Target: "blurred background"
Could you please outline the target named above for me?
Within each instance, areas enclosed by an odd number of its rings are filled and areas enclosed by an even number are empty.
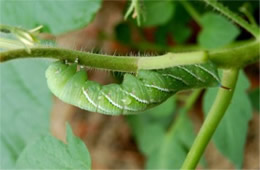
[[[76,135],[83,139],[90,151],[93,163],[93,169],[142,169],[146,167],[152,168],[156,160],[153,160],[153,154],[158,154],[153,152],[149,153],[149,148],[156,147],[157,138],[163,138],[160,132],[156,132],[161,129],[166,130],[175,119],[178,112],[187,98],[190,92],[181,93],[170,99],[163,105],[139,115],[114,117],[85,111],[66,104],[55,98],[51,116],[51,121],[52,133],[60,139],[64,139],[65,135],[65,122],[70,121]],[[176,50],[188,50],[182,47],[185,44],[196,44],[198,35],[201,30],[201,26],[194,20],[184,8],[182,3],[176,2],[168,14],[163,14],[163,11],[154,12],[153,17],[164,18],[163,15],[167,15],[165,21],[149,23],[144,27],[138,27],[135,20],[130,17],[126,22],[123,18],[128,5],[127,1],[113,1],[105,0],[93,21],[85,28],[55,37],[59,46],[74,49],[88,51],[95,49],[100,52],[109,54],[124,55],[132,54],[137,55],[153,55]],[[243,168],[248,169],[259,168],[259,114],[255,113],[249,123],[249,127],[246,139],[244,154]],[[234,169],[234,165],[218,151],[212,142],[205,152],[205,161],[208,169]],[[245,70],[248,77],[251,83],[248,93],[254,95],[259,99],[259,67],[259,63],[248,66]],[[192,129],[194,133],[198,131],[204,119],[202,108],[202,103],[203,91],[189,114],[192,121]],[[88,71],[90,79],[106,84],[116,81],[110,74],[111,73],[93,70]],[[211,9],[207,7],[203,3],[193,2],[193,4],[197,10],[206,11]],[[235,10],[245,2],[227,2],[227,4]],[[247,32],[242,31],[237,39],[241,40],[251,38]],[[259,21],[259,8],[253,10],[257,21]],[[171,159],[169,154],[162,155],[161,159]],[[182,154],[177,150],[171,150],[172,154]],[[253,99],[259,107],[259,100]],[[190,133],[182,134],[187,136],[188,141]],[[190,49],[199,47],[188,46]],[[222,32],[226,30],[222,27],[220,27]],[[158,1],[154,8],[161,3]],[[253,92],[258,90],[258,95]],[[172,159],[168,161],[174,163]],[[181,128],[187,125],[183,124]],[[253,110],[257,112],[260,110]]]
[[[217,88],[207,90],[197,91],[197,99],[193,104],[191,109],[187,112],[183,109],[190,96],[194,91],[187,91],[176,94],[158,107],[136,115],[122,116],[111,116],[85,111],[67,104],[52,96],[50,114],[50,131],[56,137],[65,141],[65,126],[66,122],[70,123],[76,136],[80,137],[85,143],[90,152],[93,169],[159,169],[163,167],[173,169],[181,165],[203,121],[211,102],[215,96]],[[53,34],[44,32],[53,32],[50,27],[44,27],[40,38],[54,41],[57,46],[84,51],[93,51],[99,53],[119,55],[156,55],[171,51],[188,51],[202,49],[211,50],[221,48],[230,44],[235,41],[246,40],[252,38],[248,33],[200,1],[146,1],[143,6],[145,13],[141,28],[137,25],[135,17],[130,16],[124,21],[124,16],[131,1],[121,0],[104,0],[100,2],[100,7],[89,24],[80,28],[70,30],[69,32]],[[233,104],[223,122],[207,148],[198,169],[259,169],[259,63],[248,65],[244,70],[245,75],[241,73],[238,87]],[[246,19],[259,25],[259,1],[245,1],[221,1],[227,6],[241,15]],[[102,84],[107,84],[118,81],[120,74],[91,69],[88,72],[89,79],[94,80]],[[6,103],[1,105],[1,112],[7,112],[10,106],[18,106],[11,102],[19,92],[14,94],[12,99],[4,95],[4,83],[1,89],[1,96]],[[17,122],[19,117],[14,119],[3,117],[3,123],[6,128],[2,134],[15,134],[17,130],[12,130],[8,122],[21,124],[22,130],[26,125]],[[34,120],[31,115],[22,121],[31,123],[27,119]],[[71,11],[63,11],[65,15]],[[27,68],[22,66],[20,70],[24,70]],[[45,15],[41,10],[39,15]],[[18,97],[20,103],[24,102]],[[63,21],[59,24],[62,28]],[[4,16],[0,19],[4,21]],[[18,82],[13,80],[13,84]],[[33,83],[34,79],[29,81]]]

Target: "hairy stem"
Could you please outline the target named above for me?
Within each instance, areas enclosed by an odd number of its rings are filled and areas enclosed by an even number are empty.
[[[235,88],[239,71],[238,69],[227,69],[229,70],[224,70],[222,80],[222,85],[228,88],[230,89],[228,89],[220,88],[213,104],[206,119],[203,124],[188,154],[183,164],[182,169],[195,169],[203,153],[211,138],[219,124],[225,113],[231,101]]]
[[[97,54],[66,49],[59,48],[41,47],[30,48],[31,53],[29,53],[23,49],[18,49],[6,51],[0,53],[0,62],[2,62],[13,59],[20,58],[32,58],[37,57],[50,58],[54,58],[63,60],[67,60],[69,62],[74,62],[77,60],[80,65],[84,65],[90,67],[101,69],[116,71],[129,72],[136,72],[141,69],[159,69],[168,67],[172,67],[178,65],[185,65],[190,64],[203,63],[208,60],[206,52],[202,51],[198,52],[180,53],[167,53],[164,55],[149,57],[122,56],[116,56]]]
[[[219,3],[215,0],[204,0],[204,1],[215,9],[217,10],[229,18],[233,21],[235,22],[250,33],[256,38],[259,39],[260,37],[260,32],[259,27],[250,24],[245,20],[235,13],[230,10],[226,7],[220,3]]]
[[[216,50],[212,51],[209,52],[209,59],[215,63],[217,65],[222,67],[223,68],[240,68],[245,66],[251,63],[253,63],[259,60],[260,52],[260,41],[258,40],[254,41],[249,41],[244,43],[238,44],[229,48]]]
[[[217,50],[209,51],[208,53],[204,51],[187,52],[179,53],[167,53],[163,55],[158,56],[146,57],[124,56],[116,56],[97,54],[92,53],[66,49],[60,48],[45,47],[43,46],[30,48],[30,54],[24,49],[13,49],[6,51],[0,53],[0,62],[6,61],[19,58],[51,58],[65,60],[69,62],[74,62],[77,58],[80,65],[101,69],[126,72],[136,72],[141,69],[159,69],[181,65],[204,63],[209,59],[219,67],[222,68],[230,68],[234,67],[238,68],[250,63],[257,61],[259,58],[259,48],[260,44],[258,40],[254,41],[250,41],[239,43],[230,47]]]
[[[166,54],[161,56],[147,57],[139,57],[138,62],[138,68],[147,70],[154,69],[166,68],[174,66],[177,64],[179,65],[183,65],[195,63],[202,63],[207,61],[208,60],[208,56],[206,52],[202,51],[196,51],[198,52],[179,53],[166,53]]]

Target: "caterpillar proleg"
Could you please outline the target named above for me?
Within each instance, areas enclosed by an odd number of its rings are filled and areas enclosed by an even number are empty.
[[[143,111],[154,106],[158,105],[177,92],[181,90],[196,88],[201,88],[215,86],[219,84],[219,80],[216,67],[212,63],[178,66],[160,70],[151,70],[153,71],[142,70],[138,71],[135,76],[131,74],[125,74],[121,84],[117,84],[101,85],[93,81],[88,80],[85,70],[81,70],[77,71],[77,63],[69,64],[59,61],[51,64],[46,71],[47,82],[50,89],[56,96],[65,102],[89,111],[113,115],[128,114]]]

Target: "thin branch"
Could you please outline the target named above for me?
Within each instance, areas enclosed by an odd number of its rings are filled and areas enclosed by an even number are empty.
[[[198,11],[186,0],[183,0],[179,1],[183,6],[186,10],[192,17],[197,23],[198,24],[200,25],[201,23],[201,17]]]
[[[139,57],[138,62],[138,69],[143,69],[148,70],[155,69],[159,69],[171,67],[178,65],[187,65],[195,63],[203,63],[208,61],[208,56],[206,52],[204,51],[199,51],[195,52],[177,53],[166,53],[166,54],[161,56],[145,57]]]
[[[202,91],[202,89],[195,89],[189,96],[186,100],[184,105],[179,112],[179,115],[182,114],[186,114],[193,106],[196,102]],[[172,121],[170,126],[167,132],[167,134],[171,134],[174,130],[176,126],[176,120],[174,121]],[[178,116],[177,120],[179,117],[181,116]]]
[[[137,18],[137,25],[140,26],[141,24],[141,11],[139,3],[139,0],[131,0],[131,3],[124,17],[125,21],[132,12],[132,17],[135,18]]]
[[[92,53],[66,49],[61,48],[45,47],[36,47],[30,48],[31,52],[32,53],[28,53],[25,49],[13,49],[6,51],[0,53],[0,62],[6,61],[19,58],[51,58],[55,59],[66,60],[69,62],[75,62],[76,59],[78,59],[80,65],[88,66],[93,68],[109,70],[125,72],[137,72],[137,70],[144,69],[150,70],[151,69],[159,69],[181,65],[204,63],[210,60],[220,68],[237,68],[245,66],[247,64],[254,62],[258,60],[260,51],[259,50],[260,45],[259,41],[247,41],[243,43],[238,43],[231,47],[207,52],[203,51],[188,52],[178,53],[167,53],[163,55],[157,56],[147,57],[125,56],[117,56],[97,54]]]
[[[231,69],[229,70],[224,70],[222,80],[222,85],[229,88],[229,89],[220,88],[217,95],[215,100],[210,110],[208,115],[201,128],[184,162],[181,169],[195,169],[205,149],[214,133],[225,113],[231,101],[235,88],[239,71],[237,70],[239,69]]]
[[[215,63],[217,65],[222,67],[223,68],[240,68],[252,63],[253,63],[259,60],[260,52],[260,40],[255,40],[257,41],[249,41],[238,43],[234,46],[229,47],[231,48],[227,48],[211,51],[209,53],[209,59]]]
[[[0,62],[6,61],[19,58],[51,58],[63,60],[67,60],[69,62],[75,62],[76,59],[80,65],[82,65],[94,68],[101,69],[116,71],[127,72],[136,72],[141,69],[158,69],[180,65],[195,64],[203,63],[207,61],[207,56],[206,52],[202,51],[183,53],[167,53],[164,55],[149,57],[122,56],[117,56],[97,54],[66,49],[59,48],[45,47],[33,47],[35,48],[30,48],[31,52],[29,54],[25,49],[21,49],[9,50],[4,52],[0,52]]]
[[[260,37],[260,32],[259,27],[249,24],[248,22],[225,6],[223,4],[219,3],[215,0],[202,0],[204,1],[218,11],[226,16],[239,25],[250,33],[256,38],[259,39]]]

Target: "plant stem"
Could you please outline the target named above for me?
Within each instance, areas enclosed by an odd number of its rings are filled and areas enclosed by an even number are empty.
[[[238,69],[227,69],[229,70],[224,70],[222,78],[222,85],[228,88],[230,89],[228,89],[220,88],[213,104],[206,119],[203,124],[188,154],[182,166],[182,169],[195,169],[203,153],[211,138],[219,124],[225,113],[231,101],[235,88],[239,71]]]
[[[183,6],[186,10],[199,25],[200,25],[201,21],[200,20],[201,17],[197,10],[186,0],[182,0],[180,1],[179,1]]]
[[[186,112],[190,110],[193,106],[195,102],[196,102],[202,91],[202,89],[197,89],[195,90],[191,93],[186,101],[184,106],[183,108]]]
[[[31,53],[27,53],[26,49],[13,49],[6,51],[0,53],[0,62],[6,61],[19,58],[52,58],[57,59],[66,60],[70,62],[74,62],[78,57],[79,64],[86,66],[95,68],[115,71],[128,72],[136,72],[141,69],[160,69],[180,65],[195,64],[204,63],[209,59],[220,68],[230,68],[234,67],[238,68],[250,63],[257,61],[259,58],[259,48],[260,44],[258,40],[253,41],[248,41],[236,44],[230,47],[217,50],[209,51],[208,54],[204,51],[187,52],[177,53],[167,53],[163,55],[150,57],[123,56],[119,56],[105,55],[66,49],[61,48],[45,47],[43,46],[30,48]],[[1,43],[4,41],[0,41],[0,49],[1,47]],[[10,46],[10,48],[15,48],[15,46]],[[8,42],[5,46],[10,44]]]
[[[235,13],[233,12],[222,4],[217,2],[216,0],[203,0],[215,9],[217,10],[229,18],[233,21],[235,22],[250,33],[256,38],[259,39],[260,37],[260,32],[259,27],[249,24],[248,22]]]
[[[50,58],[54,58],[62,60],[66,60],[69,62],[75,62],[77,58],[79,64],[82,65],[99,69],[103,69],[108,70],[126,72],[136,72],[141,69],[158,69],[180,65],[197,64],[206,62],[208,58],[206,52],[202,51],[193,52],[185,53],[167,53],[164,55],[149,57],[122,56],[117,56],[97,54],[66,49],[59,48],[43,47],[33,47],[35,48],[30,48],[31,52],[29,54],[25,49],[21,49],[9,50],[4,52],[0,52],[0,62],[8,61],[9,60],[19,58],[33,58],[37,57]]]
[[[248,19],[250,24],[254,25],[252,26],[257,26],[257,24],[255,20],[253,15],[251,13],[253,12],[249,9],[252,9],[252,7],[250,3],[246,2],[239,8],[240,12],[244,13],[244,14]]]
[[[136,16],[137,20],[137,25],[140,26],[141,24],[141,12],[139,4],[139,0],[131,0],[131,3],[124,17],[125,21],[127,19],[129,15],[133,12],[133,15],[132,15],[134,19]]]
[[[186,114],[192,107],[197,100],[201,93],[202,89],[195,89],[189,96],[185,103],[185,104],[181,109],[179,112],[179,115],[182,114]],[[175,129],[176,126],[175,122],[177,121],[173,121],[170,126],[167,132],[167,134],[171,134],[174,129]],[[181,116],[177,116],[179,117]]]
[[[260,41],[258,40],[254,41],[249,41],[245,43],[238,44],[229,48],[216,50],[212,51],[209,52],[209,59],[215,63],[217,65],[222,67],[223,68],[240,68],[245,66],[258,60],[259,60],[260,52]]]
[[[207,61],[208,60],[208,56],[206,52],[202,51],[196,51],[198,52],[186,53],[166,53],[165,55],[149,57],[139,57],[138,62],[138,68],[147,70],[154,69],[166,68],[175,66],[175,64],[182,65],[196,63],[202,63]]]
[[[24,47],[24,45],[20,42],[16,40],[1,38],[0,39],[0,48],[9,49],[25,48]]]
[[[133,0],[135,4],[135,10],[133,16],[134,17],[138,18],[137,19],[137,25],[140,26],[141,26],[141,11],[139,3],[139,0]]]

